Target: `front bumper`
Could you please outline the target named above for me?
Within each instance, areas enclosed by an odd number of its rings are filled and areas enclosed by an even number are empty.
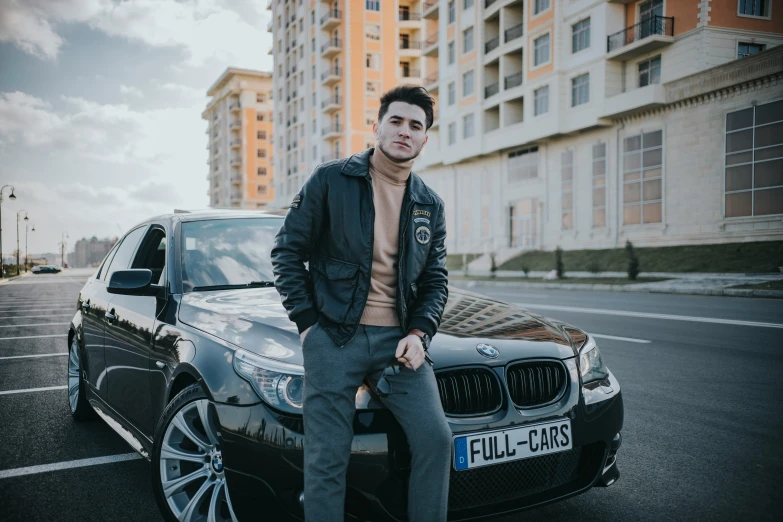
[[[617,477],[616,454],[623,422],[623,402],[619,386],[611,375],[612,385],[602,386],[600,401],[586,406],[581,394],[574,394],[559,414],[572,418],[573,450],[462,471],[451,470],[449,504],[449,520],[474,520],[515,511],[563,499],[583,492],[595,485],[610,485]],[[304,438],[301,418],[280,415],[261,404],[245,407],[216,403],[225,471],[232,503],[239,520],[303,520],[303,513],[298,499],[303,488],[303,452]],[[407,518],[407,479],[410,469],[410,457],[404,434],[389,410],[359,410],[353,423],[355,433],[346,481],[346,514],[348,519],[382,521],[403,520]],[[455,434],[488,430],[487,423],[469,425],[462,420],[451,424]]]

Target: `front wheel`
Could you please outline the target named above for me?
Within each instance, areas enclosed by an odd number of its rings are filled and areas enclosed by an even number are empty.
[[[181,391],[166,408],[156,431],[153,450],[153,481],[156,500],[165,519],[169,521],[190,522],[200,521],[211,522],[237,521],[230,499],[223,469],[221,447],[217,436],[216,421],[207,396],[198,384],[193,384]]]

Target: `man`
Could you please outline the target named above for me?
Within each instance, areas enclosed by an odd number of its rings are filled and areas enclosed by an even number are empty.
[[[429,138],[425,134],[432,124],[434,101],[422,87],[402,85],[382,95],[377,124],[372,125],[378,148],[318,166],[293,199],[272,251],[275,283],[290,319],[296,323],[302,340],[305,374],[304,407],[304,509],[307,522],[344,522],[345,476],[351,452],[356,392],[366,378],[404,429],[412,457],[408,496],[409,520],[429,522],[446,521],[452,433],[444,414],[431,364],[425,362],[425,350],[438,329],[448,295],[445,244],[446,232],[443,201],[409,169]],[[379,383],[386,378],[383,394]],[[309,271],[303,266],[309,260]]]

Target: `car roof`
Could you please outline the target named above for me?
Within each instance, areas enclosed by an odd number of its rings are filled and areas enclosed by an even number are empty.
[[[284,217],[287,209],[266,209],[262,210],[228,209],[211,209],[185,210],[175,209],[173,213],[161,214],[142,221],[136,224],[128,230],[132,230],[140,225],[154,221],[167,221],[171,223],[203,220],[208,219],[249,218],[277,218]]]

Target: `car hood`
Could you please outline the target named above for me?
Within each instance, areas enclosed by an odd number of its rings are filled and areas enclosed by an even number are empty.
[[[438,333],[433,340],[430,353],[436,367],[441,368],[459,365],[479,364],[502,365],[519,358],[568,358],[576,355],[585,338],[584,332],[570,325],[540,316],[510,303],[450,286],[448,300]],[[179,321],[259,355],[296,364],[302,364],[301,345],[296,325],[289,320],[275,287],[216,291],[191,292],[182,296],[179,308]],[[496,358],[489,358],[477,347],[481,344],[488,344],[495,348]]]

